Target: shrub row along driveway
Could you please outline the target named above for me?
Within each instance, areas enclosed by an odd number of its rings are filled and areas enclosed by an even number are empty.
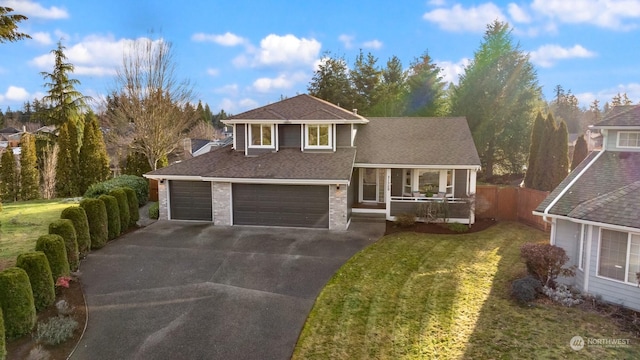
[[[354,223],[348,232],[336,232],[323,230],[277,229],[254,227],[215,227],[210,224],[178,222],[158,222],[128,235],[91,254],[81,265],[81,276],[89,308],[89,319],[87,331],[72,358],[77,359],[174,359],[182,358],[201,359],[289,359],[300,331],[318,293],[336,270],[355,253],[383,235],[384,224]]]

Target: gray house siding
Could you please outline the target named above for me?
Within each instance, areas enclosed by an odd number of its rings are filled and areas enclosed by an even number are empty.
[[[292,125],[278,125],[279,147],[282,148],[301,148],[301,125],[294,124]]]
[[[244,151],[245,149],[245,125],[243,124],[237,124],[236,127],[236,131],[234,135],[235,137],[236,145],[236,149],[234,150],[240,151]]]
[[[570,259],[568,263],[564,266],[569,267],[574,265],[577,269],[579,256],[579,244],[580,224],[564,220],[557,220],[556,225],[554,229],[555,233],[555,245],[564,249],[567,255]],[[565,284],[573,286],[581,283],[577,282],[575,277],[571,277],[567,278],[562,278],[558,280]]]
[[[340,124],[336,125],[336,146],[339,147],[350,147],[351,145],[351,126],[347,124]]]
[[[454,177],[454,197],[461,198],[466,196],[467,177],[468,170],[464,169],[456,169]]]
[[[249,147],[248,146],[246,155],[250,156],[254,155],[258,155],[266,153],[275,151],[275,148],[253,148]]]
[[[605,137],[606,141],[606,147],[608,150],[621,151],[629,151],[633,152],[640,151],[640,149],[626,148],[619,148],[617,147],[617,143],[618,133],[621,131],[613,130],[609,130],[607,136]],[[627,130],[632,132],[636,132],[639,130]]]

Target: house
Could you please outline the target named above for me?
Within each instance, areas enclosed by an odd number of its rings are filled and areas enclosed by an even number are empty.
[[[217,148],[199,156],[147,173],[145,177],[159,181],[160,219],[212,221],[215,225],[254,225],[323,228],[344,230],[348,228],[353,212],[375,213],[392,221],[399,213],[414,212],[423,204],[446,203],[449,208],[449,222],[474,223],[473,201],[480,161],[465,118],[367,118],[311,96],[303,94],[239,114],[222,121],[233,129],[233,145]]]
[[[640,270],[640,105],[610,112],[592,128],[601,132],[603,136],[602,151],[592,152],[538,207],[533,213],[551,221],[550,243],[564,248],[570,259],[569,265],[576,265],[576,277],[562,279],[562,281],[586,293],[598,296],[608,302],[620,304],[640,311],[640,293],[638,274]]]

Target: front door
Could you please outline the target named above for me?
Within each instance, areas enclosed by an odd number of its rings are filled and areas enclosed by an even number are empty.
[[[378,169],[364,168],[362,171],[362,202],[378,202],[379,182]]]

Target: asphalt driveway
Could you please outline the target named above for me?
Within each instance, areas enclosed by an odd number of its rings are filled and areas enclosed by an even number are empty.
[[[355,253],[378,239],[384,231],[384,223],[353,223],[349,231],[338,231],[251,227],[215,227],[209,224],[165,221],[155,223],[108,244],[105,248],[91,253],[81,265],[81,276],[89,308],[89,319],[86,334],[71,358],[80,359],[289,359],[308,313],[321,289],[338,268]]]

